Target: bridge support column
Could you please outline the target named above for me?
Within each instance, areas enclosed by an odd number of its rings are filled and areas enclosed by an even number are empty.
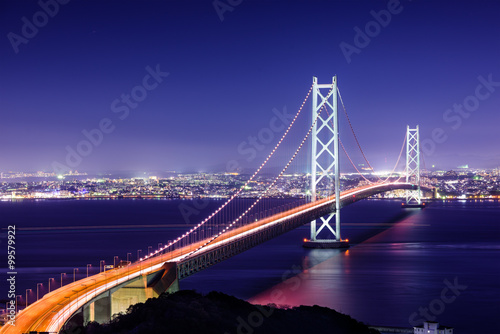
[[[112,311],[112,302],[111,295],[110,291],[106,291],[98,297],[87,304],[83,306],[83,324],[85,325],[90,322],[94,322],[103,323],[107,322],[111,319]]]
[[[97,300],[93,303],[89,305],[89,319],[93,319],[93,321],[100,323],[104,323],[108,322],[111,318],[112,313],[111,308],[112,303],[110,293],[109,295]]]
[[[406,191],[406,203],[403,203],[403,207],[423,207],[424,205],[421,200],[420,175],[420,160],[419,137],[419,127],[417,124],[416,128],[412,129],[407,125],[406,153],[406,182],[413,184],[415,188]]]
[[[141,302],[145,302],[151,298],[157,297],[164,292],[173,293],[179,290],[179,282],[177,272],[177,265],[173,262],[166,262],[161,269],[155,272],[137,277],[116,286],[96,296],[81,308],[82,314],[79,319],[72,315],[71,324],[85,325],[92,321],[100,323],[106,323],[110,321],[113,315],[125,312],[130,306]],[[76,323],[76,319],[81,322]]]
[[[331,84],[318,84],[316,77],[313,77],[313,85],[312,98],[313,102],[312,111],[312,118],[313,122],[318,119],[313,128],[312,133],[311,166],[311,201],[316,201],[319,192],[323,197],[332,195],[332,188],[335,192],[336,199],[340,198],[339,149],[339,139],[337,105],[337,77],[333,76]],[[310,239],[304,241],[304,247],[311,248],[343,248],[348,247],[348,242],[341,239],[340,230],[340,207],[338,199],[331,214],[311,222],[311,228]],[[323,230],[331,236],[329,238],[323,239],[318,237]],[[335,223],[333,226],[333,218],[335,215]],[[317,222],[321,223],[318,229]]]

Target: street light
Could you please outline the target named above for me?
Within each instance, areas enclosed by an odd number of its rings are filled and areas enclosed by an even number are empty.
[[[142,256],[142,249],[139,249],[137,252],[137,260],[141,259],[140,258],[140,253]]]
[[[61,273],[61,288],[63,285],[63,275],[66,275],[66,273]]]
[[[120,257],[116,256],[114,256],[114,268],[116,268],[116,259]]]
[[[74,268],[73,270],[74,282],[76,281],[76,271],[78,271],[78,268]]]
[[[100,263],[100,272],[102,272],[103,267],[104,269],[105,260],[101,260]]]
[[[131,257],[131,253],[127,253],[127,264],[129,261],[129,254]]]
[[[89,275],[89,265],[91,268],[91,264],[87,264],[87,278]]]
[[[149,257],[149,254],[151,254],[152,246],[148,246],[148,253],[147,253]]]
[[[26,289],[26,309],[28,306],[28,291],[30,291],[31,293],[32,289]]]
[[[37,302],[39,299],[39,286],[43,286],[43,284],[41,283],[37,283]]]
[[[48,285],[48,291],[50,294],[51,288],[50,289],[51,286],[50,284],[51,280],[54,280],[54,278],[49,278]]]
[[[18,306],[17,297],[22,297],[22,295],[16,295],[16,305],[15,312],[17,315],[18,311]]]

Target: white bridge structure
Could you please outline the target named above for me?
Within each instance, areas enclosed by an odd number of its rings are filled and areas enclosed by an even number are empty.
[[[407,132],[395,169],[398,165],[406,142],[406,169],[396,177],[394,171],[384,179],[371,180],[360,173],[365,182],[358,187],[342,190],[340,179],[340,146],[352,163],[340,139],[338,103],[343,104],[335,75],[329,84],[319,84],[317,78],[313,77],[313,83],[301,107],[277,144],[255,173],[216,210],[206,218],[174,240],[130,264],[81,279],[54,290],[18,313],[15,326],[5,325],[0,333],[15,333],[42,332],[57,333],[65,326],[81,326],[91,321],[108,322],[114,314],[125,311],[129,306],[168,291],[179,290],[179,281],[257,245],[309,222],[311,227],[310,239],[305,241],[304,247],[348,248],[348,241],[341,238],[341,228],[340,211],[342,207],[380,193],[401,189],[407,191],[406,204],[421,205],[421,191],[432,191],[420,185],[419,129],[407,127]],[[269,194],[283,178],[285,173],[299,153],[308,147],[310,164],[309,197],[279,206],[265,204]],[[282,162],[283,168],[272,181],[264,182],[259,179],[259,174],[280,148],[294,126],[312,92],[312,109],[310,126],[287,161]],[[244,191],[256,183],[265,189],[250,199],[234,204]],[[362,155],[366,157],[353,130],[354,137]],[[347,119],[352,130],[352,125],[346,113]]]

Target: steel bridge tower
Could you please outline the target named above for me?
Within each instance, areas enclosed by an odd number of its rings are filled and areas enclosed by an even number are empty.
[[[414,184],[416,187],[416,189],[408,190],[406,192],[406,206],[414,206],[418,207],[422,206],[421,198],[420,179],[420,160],[419,137],[419,127],[417,124],[416,128],[412,129],[407,125],[406,152],[406,182]]]
[[[332,194],[330,193],[326,194],[325,189],[333,189],[336,197],[335,211],[326,216],[319,219],[311,221],[311,227],[310,240],[305,240],[304,247],[313,248],[341,248],[348,247],[347,241],[342,241],[340,233],[340,183],[339,179],[340,175],[339,170],[339,126],[337,108],[337,77],[333,76],[331,84],[318,84],[317,78],[313,76],[312,103],[312,123],[317,119],[313,127],[312,134],[311,165],[311,181],[310,185],[311,197],[311,201],[316,201],[318,197]],[[330,239],[319,239],[318,236],[323,230],[330,235]],[[317,222],[321,223],[317,229]],[[335,220],[335,226],[331,225]]]

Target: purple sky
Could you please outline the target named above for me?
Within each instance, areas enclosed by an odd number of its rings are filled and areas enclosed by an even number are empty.
[[[375,168],[385,168],[393,164],[399,152],[407,124],[420,126],[426,166],[449,168],[468,163],[471,167],[495,167],[500,165],[498,138],[500,127],[500,3],[496,1],[373,1],[257,1],[219,0],[218,7],[228,9],[218,14],[212,1],[74,1],[54,7],[55,0],[41,0],[53,17],[44,13],[37,1],[1,1],[0,9],[0,170],[52,170],[54,160],[66,166],[67,147],[74,149],[86,138],[82,131],[100,127],[109,133],[94,136],[97,145],[79,148],[89,154],[71,162],[71,169],[92,171],[113,170],[224,170],[227,161],[237,160],[247,167],[259,164],[274,144],[269,144],[250,162],[239,152],[238,145],[265,128],[273,117],[273,108],[295,113],[311,84],[312,76],[327,84],[336,73],[344,101],[362,146]],[[362,163],[344,117],[341,123],[341,134],[349,151],[357,163]],[[356,27],[372,36],[356,38]],[[376,23],[372,11],[386,22]],[[137,103],[125,96],[131,94],[139,99]],[[29,28],[38,22],[37,32]]]

